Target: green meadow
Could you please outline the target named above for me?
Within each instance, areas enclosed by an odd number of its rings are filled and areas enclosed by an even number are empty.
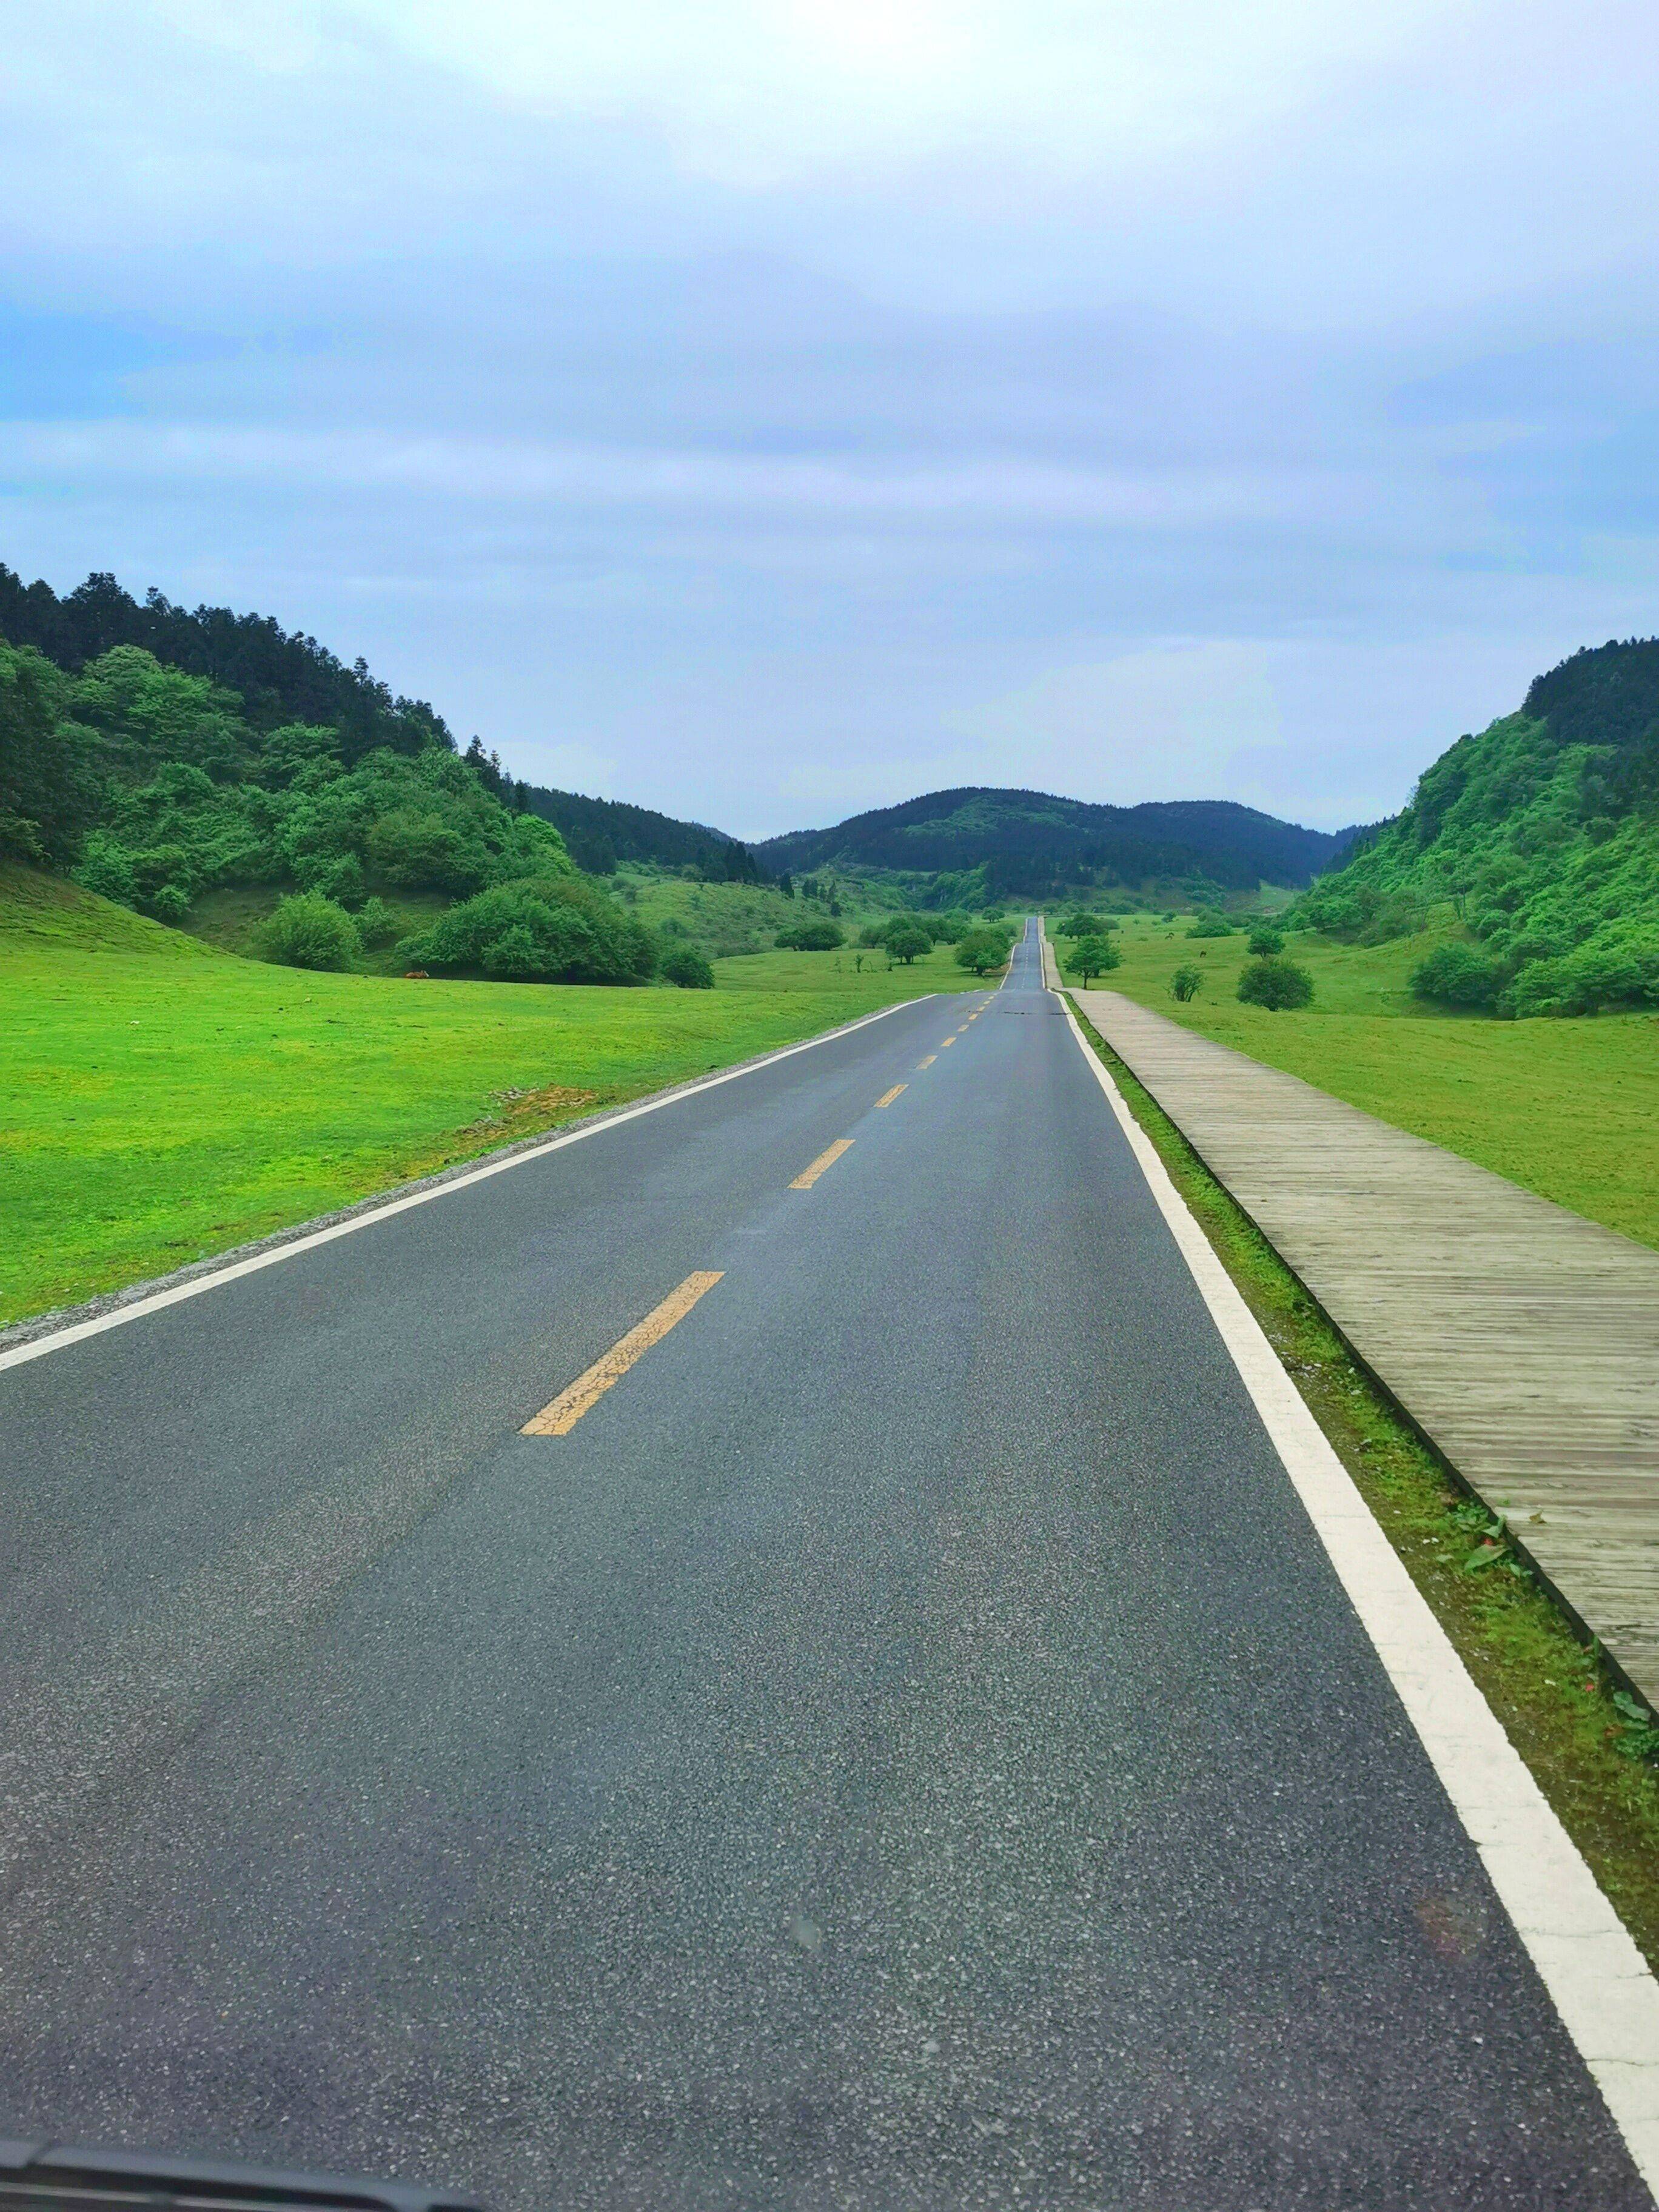
[[[1234,993],[1246,955],[1245,933],[1196,941],[1187,937],[1188,921],[1128,916],[1115,934],[1124,963],[1097,982],[1458,1153],[1631,1237],[1659,1247],[1659,1016],[1645,1013],[1516,1019],[1432,1011],[1412,997],[1408,975],[1446,932],[1440,928],[1367,948],[1292,932],[1285,952],[1314,977],[1315,1001],[1307,1010],[1273,1012],[1239,1003]],[[1170,994],[1171,975],[1183,963],[1199,967],[1206,978],[1197,998],[1182,1005]]]
[[[906,997],[974,986],[943,947],[908,969],[866,955],[772,952],[718,962],[713,992],[428,981],[301,971],[239,958],[45,875],[0,868],[0,1323],[38,1313],[164,1272],[517,1139],[812,1035]]]

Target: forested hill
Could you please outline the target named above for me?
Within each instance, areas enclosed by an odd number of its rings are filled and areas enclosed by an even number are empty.
[[[240,718],[256,732],[293,724],[326,725],[339,732],[341,757],[349,767],[377,747],[410,756],[434,743],[453,747],[446,722],[428,703],[394,696],[359,659],[349,667],[310,636],[284,631],[272,617],[200,605],[191,611],[173,605],[155,588],[137,601],[109,573],[94,573],[73,592],[60,597],[41,580],[26,586],[15,572],[0,562],[0,640],[34,648],[58,667],[75,675],[115,647],[142,647],[159,661],[237,693]]]
[[[670,817],[649,809],[527,784],[514,787],[518,804],[558,828],[577,866],[594,874],[611,874],[621,864],[641,862],[677,869],[692,866],[708,881],[763,882],[769,874],[746,847],[718,830]]]
[[[942,874],[950,879],[976,873],[988,896],[1040,898],[1079,887],[1183,884],[1197,879],[1230,890],[1255,889],[1261,881],[1291,887],[1304,884],[1340,850],[1340,839],[1224,801],[1150,803],[1127,807],[1088,803],[1025,790],[969,787],[927,794],[901,805],[856,816],[830,829],[785,834],[757,848],[769,866],[793,872],[828,866]]]
[[[1351,858],[1297,902],[1297,918],[1334,934],[1377,941],[1413,930],[1437,907],[1451,901],[1479,948],[1479,959],[1462,963],[1462,1000],[1522,1014],[1659,1004],[1659,640],[1638,640],[1582,649],[1533,683],[1519,711],[1455,742],[1425,773],[1403,813],[1363,836]]]
[[[456,749],[448,725],[429,703],[393,694],[360,659],[349,665],[308,635],[284,630],[271,617],[203,605],[186,611],[152,588],[137,600],[107,572],[96,572],[62,597],[42,580],[26,585],[15,571],[0,562],[0,641],[35,650],[68,677],[79,678],[117,648],[140,648],[161,665],[219,689],[240,728],[244,772],[266,735],[299,725],[331,730],[338,740],[331,750],[348,769],[380,749],[412,758],[431,747]],[[474,738],[465,757],[489,793],[510,808],[549,820],[563,833],[578,866],[606,875],[620,862],[640,861],[676,869],[693,866],[709,880],[764,880],[765,873],[744,848],[715,830],[623,804],[592,799],[520,782]],[[201,736],[175,685],[173,711],[183,714],[179,750],[149,744],[145,763],[153,768],[167,757],[193,758]]]

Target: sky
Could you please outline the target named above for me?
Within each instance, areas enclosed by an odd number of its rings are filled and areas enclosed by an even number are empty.
[[[520,775],[766,836],[957,783],[1024,785],[1097,800],[1226,797],[1327,829],[1394,811],[1444,745],[1518,704],[1529,678],[1582,644],[1658,631],[1659,15],[1643,0],[0,0],[0,561],[65,591],[97,568],[139,589],[275,614],[477,733]]]

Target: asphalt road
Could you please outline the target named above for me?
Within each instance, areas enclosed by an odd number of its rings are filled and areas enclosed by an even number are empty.
[[[441,2180],[504,2207],[1261,2209],[1635,2208],[1650,2203],[1343,1595],[1028,945],[1001,993],[930,1002],[0,1376],[7,1529],[0,1620],[0,2128]],[[696,1270],[722,1278],[565,1436],[522,1436],[521,1426]],[[851,1140],[807,1190],[790,1182],[837,1139]]]

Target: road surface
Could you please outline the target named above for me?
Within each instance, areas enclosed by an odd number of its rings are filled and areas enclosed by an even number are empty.
[[[931,1000],[0,1375],[8,1528],[0,1621],[0,2128],[421,2178],[469,2189],[497,2207],[1062,2208],[1158,2212],[1633,2208],[1650,2203],[1337,1582],[1027,941],[1002,991]],[[706,1277],[609,1389],[561,1396],[691,1277]],[[581,1408],[561,1433],[520,1433],[555,1402]]]

